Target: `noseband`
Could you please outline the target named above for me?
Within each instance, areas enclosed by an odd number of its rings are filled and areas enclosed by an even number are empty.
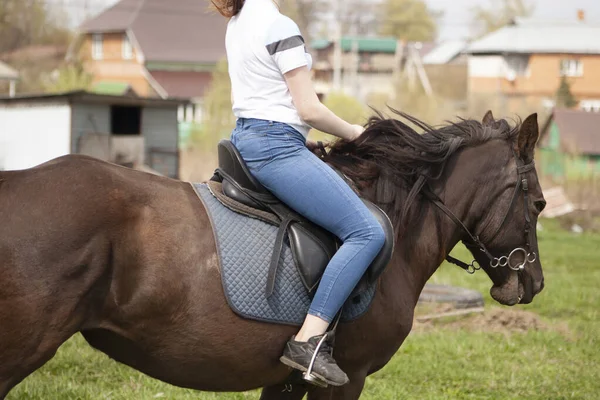
[[[496,257],[491,254],[477,235],[472,234],[462,221],[459,220],[451,210],[446,207],[439,197],[435,195],[430,191],[427,194],[433,203],[441,210],[458,226],[468,235],[468,239],[461,239],[467,248],[480,251],[490,260],[490,268],[507,267],[515,271],[522,271],[527,264],[534,263],[537,259],[537,253],[532,249],[533,237],[534,232],[531,226],[531,219],[529,209],[529,192],[528,181],[525,174],[535,168],[534,161],[526,164],[519,158],[514,149],[512,149],[513,155],[516,161],[518,178],[515,187],[510,205],[501,223],[493,235],[491,236],[490,241],[497,237],[507,220],[513,209],[521,191],[523,194],[525,217],[525,248],[519,247],[514,249],[506,256]],[[471,274],[482,268],[476,260],[468,264],[449,255],[446,258],[447,261],[464,269]],[[514,261],[514,257],[520,254],[523,256],[523,261]]]

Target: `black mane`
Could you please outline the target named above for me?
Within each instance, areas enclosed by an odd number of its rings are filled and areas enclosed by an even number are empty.
[[[393,113],[423,130],[421,135],[401,120],[384,117],[380,112],[370,119],[364,132],[359,139],[352,141],[340,140],[330,145],[330,152],[323,158],[328,164],[339,170],[355,183],[365,196],[379,205],[386,211],[395,224],[400,236],[407,221],[410,208],[428,181],[437,179],[441,176],[450,157],[462,148],[478,145],[494,139],[512,140],[518,135],[520,123],[513,128],[504,118],[486,126],[477,120],[463,119],[438,127],[431,126],[405,113],[392,109]]]

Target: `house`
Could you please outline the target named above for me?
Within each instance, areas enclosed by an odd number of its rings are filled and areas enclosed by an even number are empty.
[[[600,133],[597,129],[600,125],[600,113],[594,113],[581,110],[555,109],[544,124],[541,130],[541,136],[538,144],[540,156],[541,170],[546,174],[556,178],[589,176],[595,174],[600,174]]]
[[[20,76],[18,72],[6,64],[0,61],[0,83],[4,82],[8,82],[9,88],[8,92],[11,97],[15,96],[16,92],[16,84],[20,78]]]
[[[423,56],[423,64],[428,65],[446,65],[467,64],[467,58],[464,52],[467,46],[467,42],[463,40],[458,39],[454,40],[448,40],[438,43]]]
[[[402,66],[411,55],[416,55],[420,57],[432,48],[433,44],[411,43],[403,45],[396,39],[389,37],[341,37],[340,46],[342,55],[341,62],[341,90],[346,93],[352,95],[362,101],[366,101],[371,94],[381,94],[393,97],[395,90],[393,83],[394,79],[394,74],[399,72]],[[315,40],[310,47],[315,58],[313,69],[315,88],[319,96],[325,96],[333,91],[335,60],[334,42],[329,40]]]
[[[143,97],[178,98],[188,98],[193,100],[185,109],[180,110],[180,118],[188,121],[201,119],[200,105],[211,80],[211,74],[217,62],[225,57],[225,35],[227,20],[217,13],[209,10],[210,0],[171,0],[167,2],[155,0],[122,0],[112,7],[81,25],[77,38],[72,44],[68,55],[70,59],[79,58],[93,75],[95,85],[119,87],[125,92],[129,87]]]
[[[177,110],[186,101],[169,99],[138,97],[131,93],[127,96],[105,95],[83,91],[56,94],[32,95],[0,98],[0,170],[13,170],[29,168],[63,155],[74,153],[90,155],[103,160],[141,169],[148,167],[160,174],[175,178],[179,176],[179,159]]]
[[[597,39],[600,35],[600,26],[587,23],[584,18],[584,14],[580,12],[577,19],[570,21],[551,21],[531,19],[516,19],[513,23],[474,42],[467,48],[469,71],[469,95],[472,102],[488,103],[487,107],[498,107],[502,113],[523,113],[544,108],[549,110],[553,108],[557,90],[563,77],[569,82],[572,95],[579,100],[580,107],[585,108],[592,104],[599,104],[600,96],[600,43]]]

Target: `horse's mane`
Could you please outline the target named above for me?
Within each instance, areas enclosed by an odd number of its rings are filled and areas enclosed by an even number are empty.
[[[407,223],[408,213],[427,182],[438,179],[444,171],[448,160],[460,149],[484,143],[493,139],[513,140],[518,135],[520,123],[512,128],[506,120],[502,119],[486,125],[474,119],[460,119],[442,126],[434,127],[408,114],[392,109],[393,113],[424,131],[421,135],[400,119],[388,118],[378,112],[369,120],[365,132],[355,141],[340,140],[330,145],[330,151],[323,159],[352,180],[365,196],[382,207],[394,222],[401,237]]]

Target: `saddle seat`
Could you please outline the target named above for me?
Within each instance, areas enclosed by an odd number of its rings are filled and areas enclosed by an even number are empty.
[[[287,235],[294,260],[301,279],[307,291],[312,295],[315,291],[327,265],[341,244],[340,240],[331,233],[314,224],[289,208],[272,194],[253,177],[237,149],[229,140],[222,140],[218,145],[219,167],[211,180],[221,182],[223,194],[233,200],[258,211],[275,214],[280,222],[279,229],[271,261],[266,291],[268,297],[272,294],[275,277],[285,235]],[[377,219],[383,228],[386,238],[384,246],[372,263],[355,291],[359,293],[361,289],[376,281],[387,265],[393,252],[394,244],[394,232],[392,224],[385,212],[369,201],[362,199],[365,204]]]

